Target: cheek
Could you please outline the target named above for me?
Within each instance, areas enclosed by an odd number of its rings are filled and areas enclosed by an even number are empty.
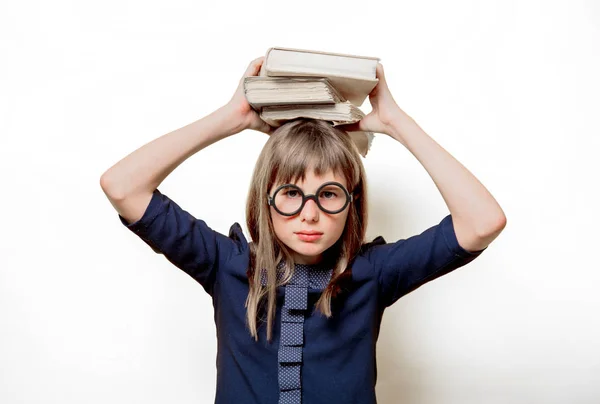
[[[279,214],[271,207],[271,219],[276,236],[281,240],[284,236],[285,232],[284,231],[290,218],[288,218]]]
[[[332,218],[331,222],[330,223],[330,229],[329,229],[332,235],[336,235],[335,236],[336,241],[342,234],[346,225],[347,218],[348,214],[344,212],[341,216]]]

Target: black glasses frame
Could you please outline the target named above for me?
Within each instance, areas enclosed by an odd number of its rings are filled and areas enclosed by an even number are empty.
[[[273,207],[279,214],[286,216],[293,216],[301,212],[307,200],[312,199],[323,212],[330,214],[334,214],[342,212],[353,200],[353,192],[348,192],[344,186],[338,182],[331,181],[323,184],[318,188],[315,194],[305,195],[301,188],[293,184],[285,184],[278,187],[274,192],[272,198],[268,193],[267,195],[268,205]],[[341,209],[333,211],[327,210],[320,204],[317,196],[323,188],[330,185],[337,185],[342,189],[346,197],[346,201]],[[285,213],[279,210],[275,204],[275,197],[280,190],[287,187],[291,187],[299,191],[302,196],[302,202],[299,208],[295,211],[291,213]]]

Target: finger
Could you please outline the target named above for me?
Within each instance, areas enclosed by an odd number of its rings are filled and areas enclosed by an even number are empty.
[[[275,128],[271,127],[270,125],[263,121],[262,120],[260,126],[257,130],[270,136],[274,131]]]
[[[384,81],[385,83],[385,76],[383,66],[381,63],[378,63],[376,67],[376,76],[380,81]]]
[[[260,70],[261,67],[264,60],[264,56],[253,60],[249,65],[244,74],[244,77],[253,76],[257,75],[257,74]]]
[[[337,128],[341,129],[347,132],[360,131],[360,122],[355,123],[351,124],[338,125]]]

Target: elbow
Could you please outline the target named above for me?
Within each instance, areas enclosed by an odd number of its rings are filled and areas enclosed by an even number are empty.
[[[106,172],[102,174],[100,178],[100,186],[102,190],[106,193],[110,183],[110,181],[108,177],[107,172]]]
[[[490,220],[486,226],[481,227],[477,233],[480,238],[485,239],[489,239],[490,237],[493,239],[499,235],[504,229],[506,227],[507,221],[506,217],[502,211],[498,216]]]
[[[119,191],[117,186],[113,179],[112,180],[108,170],[107,171],[101,175],[100,180],[100,186],[103,191],[107,197],[112,200],[116,200],[123,199],[124,196],[122,192]]]
[[[504,212],[501,211],[497,218],[496,218],[494,222],[495,224],[494,230],[499,233],[500,232],[506,227],[507,220],[505,214],[504,216]]]

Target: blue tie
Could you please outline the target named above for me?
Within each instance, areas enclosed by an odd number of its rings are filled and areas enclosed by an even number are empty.
[[[295,264],[294,273],[289,283],[285,285],[285,291],[284,304],[281,310],[281,332],[280,345],[278,353],[279,370],[278,374],[280,393],[279,404],[301,404],[301,375],[303,336],[303,330],[305,314],[307,310],[308,294],[308,288],[323,290],[328,284],[331,278],[332,270],[310,265]]]

